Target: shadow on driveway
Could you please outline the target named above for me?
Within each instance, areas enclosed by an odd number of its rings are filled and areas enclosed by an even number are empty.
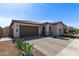
[[[35,40],[40,39],[45,37],[43,36],[29,36],[27,37],[23,37],[19,38],[22,39],[26,41]]]

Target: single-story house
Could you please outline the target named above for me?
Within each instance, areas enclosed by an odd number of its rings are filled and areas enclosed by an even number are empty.
[[[37,35],[41,36],[40,35],[44,36],[55,35],[57,36],[62,35],[67,32],[68,32],[69,29],[68,28],[65,24],[62,23],[64,22],[59,21],[61,22],[49,23],[50,22],[41,23],[32,21],[22,20],[12,20],[11,24],[10,25],[10,26],[13,30],[13,37],[20,37],[33,36],[39,36]]]

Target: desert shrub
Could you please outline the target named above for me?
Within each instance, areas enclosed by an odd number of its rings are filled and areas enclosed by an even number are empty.
[[[23,40],[19,39],[16,39],[16,45],[18,49],[21,49],[22,43],[23,45]]]
[[[33,45],[28,42],[24,41],[20,39],[21,40],[17,39],[19,40],[16,40],[16,44],[19,49],[21,50],[20,54],[24,56],[26,55],[27,56],[31,56],[32,55],[31,51],[32,53],[32,47]]]
[[[23,55],[27,55],[28,56],[32,55],[31,51],[32,53],[32,44],[31,44],[28,42],[23,42],[23,44],[21,48],[22,52]]]

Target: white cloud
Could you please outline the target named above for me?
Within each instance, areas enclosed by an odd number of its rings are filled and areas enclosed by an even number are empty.
[[[5,27],[10,25],[12,19],[10,18],[4,17],[0,17],[0,25],[1,27]]]

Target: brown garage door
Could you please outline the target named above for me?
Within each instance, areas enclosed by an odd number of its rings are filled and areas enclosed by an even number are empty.
[[[33,36],[39,35],[38,34],[38,27],[32,26],[20,26],[20,37]]]

